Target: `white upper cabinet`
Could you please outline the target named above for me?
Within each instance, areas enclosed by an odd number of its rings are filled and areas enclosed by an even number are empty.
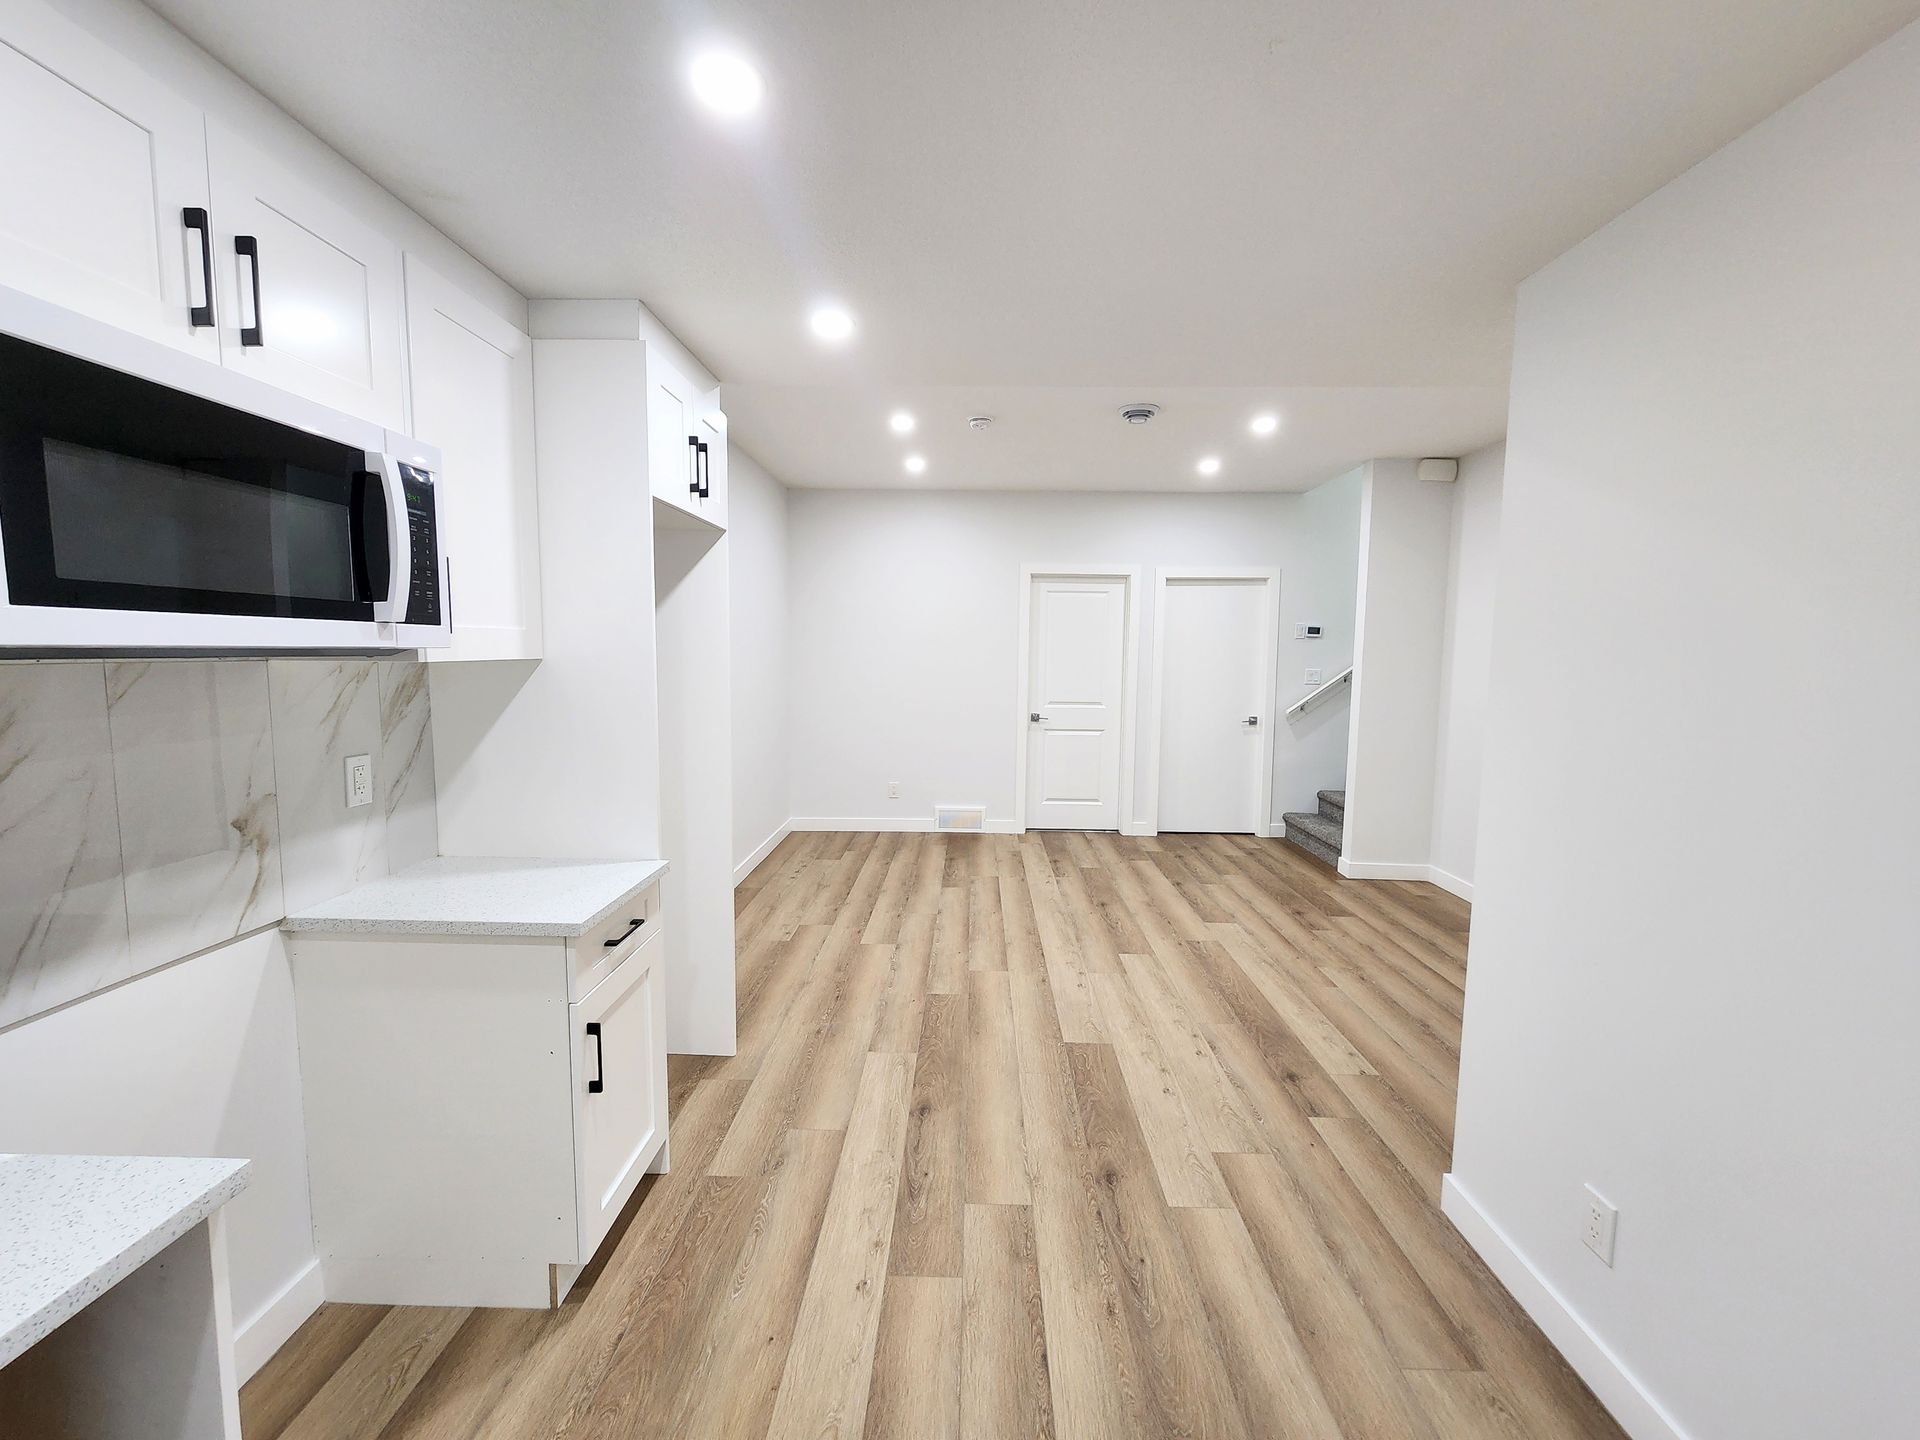
[[[719,393],[716,389],[701,398],[693,431],[703,448],[699,452],[701,491],[697,504],[700,517],[723,530],[727,522],[727,419],[719,407]]]
[[[295,174],[215,124],[208,123],[207,142],[214,222],[215,276],[220,295],[219,331],[223,363],[282,389],[397,430],[405,430],[403,368],[403,293],[401,252],[391,238],[363,222]]]
[[[0,171],[0,283],[154,340],[216,358],[219,345],[211,316],[204,311],[212,263],[203,249],[204,228],[188,229],[189,217],[205,227],[209,198],[202,113],[99,41],[35,0],[10,0],[0,13]]]
[[[646,345],[648,475],[653,498],[689,515],[698,514],[699,467],[694,424],[700,397],[692,382],[680,371],[657,345]]]
[[[654,499],[672,508],[675,517],[690,517],[722,530],[726,522],[726,423],[718,405],[718,391],[702,393],[658,345],[646,345],[648,466],[650,488]]]
[[[442,452],[441,503],[454,604],[452,646],[429,654],[431,660],[532,659],[541,657],[541,602],[533,411],[533,346],[528,336],[451,284],[410,253],[405,260],[407,332],[413,435]]]

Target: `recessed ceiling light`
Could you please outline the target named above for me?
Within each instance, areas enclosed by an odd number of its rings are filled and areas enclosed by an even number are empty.
[[[913,454],[906,457],[904,461],[904,466],[908,473],[918,475],[925,472],[927,468],[927,460],[923,455]]]
[[[763,96],[763,81],[754,66],[738,54],[722,50],[710,50],[697,55],[688,68],[688,82],[696,98],[713,112],[727,118],[740,118],[757,111]]]
[[[1216,475],[1220,472],[1222,465],[1221,459],[1217,456],[1206,456],[1199,461],[1196,468],[1200,475],[1208,477]]]
[[[853,318],[847,310],[837,304],[825,304],[815,308],[809,318],[810,328],[815,336],[824,341],[837,343],[850,337],[854,329]]]
[[[1269,412],[1255,416],[1249,423],[1249,429],[1255,436],[1266,436],[1271,435],[1277,431],[1279,424],[1279,418],[1276,414]]]
[[[889,416],[889,427],[895,434],[904,435],[912,433],[916,426],[915,417],[909,412],[902,410],[897,410]]]

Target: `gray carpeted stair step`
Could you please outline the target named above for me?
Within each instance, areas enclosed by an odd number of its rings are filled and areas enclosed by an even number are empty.
[[[1298,812],[1289,812],[1283,815],[1285,840],[1328,864],[1336,864],[1340,856],[1343,838],[1343,825],[1341,820],[1321,814]]]
[[[1334,790],[1320,790],[1317,795],[1319,814],[1329,818],[1344,821],[1345,796],[1344,789]]]

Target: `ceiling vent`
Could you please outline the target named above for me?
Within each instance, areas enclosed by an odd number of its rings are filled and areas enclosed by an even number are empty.
[[[966,422],[969,428],[975,431],[983,431],[993,424],[993,417],[986,415],[975,415],[968,418]]]
[[[1123,407],[1119,412],[1122,418],[1130,425],[1143,425],[1151,421],[1160,411],[1160,406],[1150,403],[1140,403]]]

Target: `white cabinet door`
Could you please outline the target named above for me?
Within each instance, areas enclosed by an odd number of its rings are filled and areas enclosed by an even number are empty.
[[[667,1112],[663,945],[657,933],[584,999],[571,1006],[577,1194],[580,1264],[586,1264],[667,1138]]]
[[[429,660],[536,659],[541,656],[539,545],[534,443],[532,343],[528,337],[408,253],[405,259],[408,358],[413,437],[438,448],[443,456],[440,499],[454,604],[452,646],[429,652]]]
[[[8,0],[0,15],[0,160],[0,283],[146,337],[215,358],[219,349],[211,315],[191,312],[207,305],[210,274],[199,230],[188,231],[184,212],[195,209],[204,228],[208,202],[204,122],[201,113],[86,32],[34,0]]]
[[[702,398],[693,433],[708,447],[700,459],[704,493],[697,501],[697,513],[712,525],[724,529],[727,522],[727,486],[728,462],[726,417],[719,407],[717,390]]]
[[[390,238],[365,224],[309,184],[217,125],[209,124],[207,137],[215,226],[215,266],[223,363],[285,390],[397,430],[405,430],[402,347],[403,291],[400,251]]]
[[[697,464],[695,421],[700,399],[691,382],[651,343],[646,347],[648,464],[649,481],[653,497],[688,515],[699,514],[696,490]]]

